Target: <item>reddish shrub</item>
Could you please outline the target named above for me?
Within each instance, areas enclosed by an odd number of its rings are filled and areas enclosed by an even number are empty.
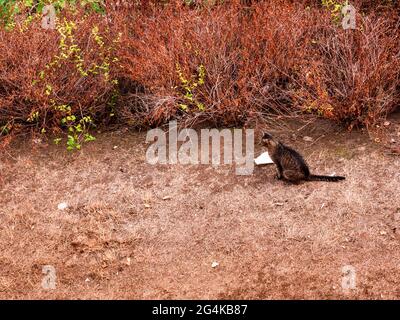
[[[255,117],[272,118],[278,115],[295,115],[308,112],[346,123],[351,127],[360,124],[369,126],[382,119],[399,105],[400,71],[399,24],[395,9],[389,5],[375,13],[372,4],[359,2],[359,9],[363,5],[370,10],[362,15],[357,14],[357,30],[343,30],[340,24],[333,20],[330,11],[310,1],[216,1],[214,5],[195,1],[187,5],[180,1],[146,1],[140,2],[115,2],[107,6],[107,15],[89,14],[66,10],[60,18],[59,30],[44,30],[40,28],[40,21],[36,20],[26,26],[22,32],[18,26],[12,31],[0,30],[0,132],[30,128],[37,130],[58,130],[69,126],[63,119],[70,114],[80,118],[90,116],[98,122],[107,122],[114,118],[134,126],[148,126],[159,125],[173,118],[183,119],[188,124],[205,121],[220,125],[240,125]],[[61,43],[62,33],[66,34],[65,45]],[[122,41],[116,42],[119,33]]]
[[[192,121],[211,120],[218,124],[239,124],[256,115],[296,114],[300,111],[314,112],[322,116],[346,122],[351,126],[358,123],[369,125],[383,117],[398,105],[399,85],[399,50],[398,27],[388,15],[358,15],[357,30],[343,30],[340,25],[334,22],[329,11],[318,7],[305,8],[303,4],[287,1],[276,2],[265,1],[242,7],[239,2],[208,7],[203,5],[194,10],[174,3],[145,13],[138,12],[124,22],[126,29],[124,41],[125,46],[121,53],[124,77],[130,79],[131,83],[143,85],[144,89],[127,96],[121,110],[124,116],[153,125],[165,122],[172,117],[180,117]],[[204,67],[206,75],[204,85],[195,85],[200,65]],[[196,86],[191,90],[185,89],[185,81],[190,81]],[[198,107],[199,102],[205,109]]]
[[[400,101],[400,41],[399,24],[392,21],[389,17],[370,15],[366,17],[357,16],[357,30],[344,30],[333,25],[319,23],[315,40],[308,50],[309,54],[313,59],[309,64],[304,66],[302,81],[304,85],[303,89],[308,101],[303,106],[324,116],[345,122],[351,127],[356,124],[363,124],[367,126],[374,124],[396,108]]]
[[[111,112],[107,103],[112,95],[114,85],[112,81],[114,61],[113,42],[116,38],[107,31],[107,22],[105,18],[94,14],[85,17],[83,12],[71,13],[67,11],[59,19],[58,30],[48,30],[42,29],[38,18],[25,26],[20,25],[11,31],[0,30],[0,126],[4,130],[13,130],[17,131],[22,127],[30,127],[43,132],[49,129],[57,129],[67,124],[61,120],[69,115],[74,115],[78,118],[89,115],[104,120]]]

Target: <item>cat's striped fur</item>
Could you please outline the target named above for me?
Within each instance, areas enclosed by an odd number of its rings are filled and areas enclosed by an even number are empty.
[[[303,180],[308,181],[324,181],[335,182],[346,179],[342,176],[333,176],[317,175],[311,174],[308,166],[304,159],[298,152],[275,139],[270,133],[264,133],[262,140],[263,145],[267,147],[269,155],[276,166],[278,179],[283,179],[295,183]]]

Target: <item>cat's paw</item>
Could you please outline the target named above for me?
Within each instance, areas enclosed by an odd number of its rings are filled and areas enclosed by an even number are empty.
[[[275,179],[278,180],[282,180],[283,177],[281,177],[283,176],[278,173],[277,172],[274,176]]]

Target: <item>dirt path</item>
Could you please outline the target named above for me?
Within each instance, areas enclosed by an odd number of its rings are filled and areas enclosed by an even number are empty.
[[[324,298],[400,298],[400,160],[398,156],[386,155],[380,147],[370,141],[367,134],[347,133],[317,125],[315,130],[307,133],[314,138],[314,143],[306,142],[300,136],[295,139],[281,132],[282,139],[302,151],[310,165],[318,173],[336,173],[348,176],[344,183],[328,183],[320,182],[289,185],[273,179],[274,167],[257,168],[252,176],[236,176],[232,167],[150,165],[145,163],[145,134],[120,132],[98,135],[96,141],[85,146],[81,152],[71,154],[59,146],[40,144],[33,149],[25,144],[0,157],[0,298],[212,298]],[[342,288],[342,267],[351,265],[356,273],[356,288],[346,293]],[[57,278],[55,290],[44,290],[41,285],[44,265],[54,266]],[[61,201],[70,206],[63,211],[56,208]],[[400,131],[399,121],[392,124],[394,132]],[[219,262],[213,269],[212,262]]]

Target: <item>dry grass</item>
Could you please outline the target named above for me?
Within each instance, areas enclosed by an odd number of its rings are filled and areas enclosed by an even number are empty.
[[[104,135],[78,153],[70,154],[57,147],[41,144],[30,147],[25,143],[1,156],[0,197],[0,269],[0,298],[68,298],[136,298],[260,298],[316,298],[399,299],[400,270],[400,202],[395,193],[400,188],[399,157],[386,155],[364,135],[357,133],[341,133],[330,125],[319,122],[298,132],[296,140],[291,138],[291,132],[279,132],[281,138],[302,151],[316,172],[345,174],[348,178],[342,183],[307,183],[299,185],[289,185],[273,180],[273,168],[257,168],[252,176],[236,176],[232,167],[184,166],[152,166],[145,163],[145,135],[116,132]],[[351,264],[357,270],[357,289],[345,295],[341,287],[341,267]],[[53,265],[57,272],[57,290],[49,291],[41,289],[42,265]],[[312,145],[300,139],[304,134],[317,138],[326,135]],[[71,206],[65,211],[57,210],[57,204],[65,200]],[[400,131],[399,120],[390,124],[395,133]],[[212,261],[218,261],[219,267],[211,268]]]

